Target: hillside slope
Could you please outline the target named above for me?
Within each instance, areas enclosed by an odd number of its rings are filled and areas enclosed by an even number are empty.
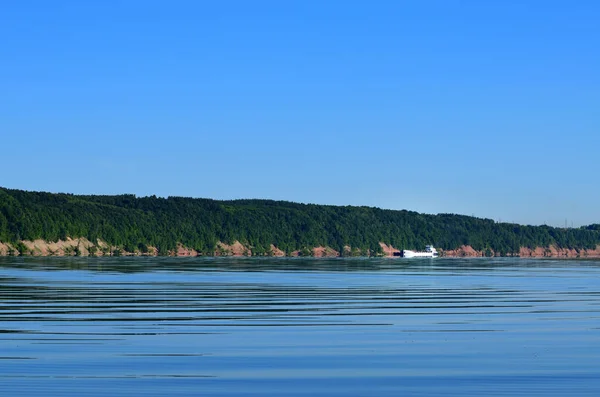
[[[600,254],[600,227],[564,228],[497,223],[492,220],[452,214],[427,215],[404,210],[400,211],[366,207],[316,205],[267,200],[246,200],[224,201],[179,197],[93,196],[36,192],[0,188],[0,253],[18,252],[43,253],[42,244],[79,241],[68,253],[95,253],[119,251],[131,253],[205,255],[225,254],[250,255],[358,255],[391,254],[397,250],[421,248],[432,243],[449,255],[507,255],[568,256]],[[56,250],[66,253],[56,245]]]

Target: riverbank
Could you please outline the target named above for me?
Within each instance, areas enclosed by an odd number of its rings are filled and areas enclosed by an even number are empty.
[[[94,243],[85,238],[68,239],[51,242],[43,240],[23,240],[17,243],[0,243],[0,256],[16,256],[20,255],[33,256],[167,256],[182,257],[213,256],[217,257],[228,256],[257,256],[250,246],[246,246],[238,241],[231,244],[218,242],[214,251],[202,252],[180,245],[176,249],[167,251],[166,255],[159,255],[159,250],[152,246],[146,246],[142,249],[130,251],[125,250],[121,247],[111,245],[102,240],[98,240]],[[490,249],[482,250],[476,250],[470,246],[463,246],[450,250],[439,249],[441,257],[497,257],[502,256],[532,258],[600,258],[600,244],[594,249],[571,249],[552,246],[547,247],[521,247],[519,252],[502,255]],[[271,244],[268,252],[259,256],[287,257],[338,257],[365,256],[398,257],[402,251],[394,246],[380,242],[381,252],[374,255],[370,252],[364,252],[346,245],[342,253],[330,247],[321,246],[286,252]]]

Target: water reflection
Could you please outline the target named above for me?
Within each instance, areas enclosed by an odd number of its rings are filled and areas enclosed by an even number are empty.
[[[216,257],[175,258],[163,257],[121,257],[117,258],[87,257],[0,257],[0,267],[40,270],[77,270],[99,272],[133,273],[159,271],[237,271],[250,272],[283,271],[338,272],[361,271],[412,271],[416,270],[427,271],[459,271],[488,270],[514,268],[522,269],[535,268],[600,268],[600,260],[595,258],[574,260],[556,259],[496,258],[447,258],[425,259],[387,258],[308,258]]]

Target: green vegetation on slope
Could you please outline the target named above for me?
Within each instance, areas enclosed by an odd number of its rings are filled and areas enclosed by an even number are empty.
[[[147,245],[157,247],[161,255],[176,248],[178,243],[206,254],[214,253],[217,242],[232,243],[236,240],[251,247],[254,254],[268,254],[271,244],[287,252],[318,246],[328,246],[342,252],[345,245],[365,251],[381,252],[380,241],[398,248],[420,248],[429,243],[448,251],[467,244],[478,250],[490,249],[503,255],[518,252],[520,247],[546,247],[553,245],[559,248],[593,249],[600,243],[600,227],[593,225],[576,229],[497,223],[492,220],[452,214],[427,215],[409,211],[384,210],[370,207],[328,206],[266,200],[245,200],[223,201],[177,197],[159,198],[154,196],[137,198],[133,195],[105,196],[88,196],[24,191],[0,188],[0,242],[16,243],[22,240],[40,239],[54,241],[83,237],[93,241],[101,239],[126,251],[145,250]]]

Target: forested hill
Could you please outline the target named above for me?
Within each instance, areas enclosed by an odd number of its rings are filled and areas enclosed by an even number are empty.
[[[0,242],[13,244],[40,239],[53,242],[66,239],[83,237],[93,242],[100,240],[129,252],[139,251],[144,252],[148,246],[157,247],[159,254],[165,254],[181,245],[208,255],[213,254],[219,242],[231,244],[237,241],[252,249],[252,254],[270,254],[273,246],[288,253],[298,250],[305,253],[313,247],[326,246],[340,252],[348,252],[348,246],[356,253],[381,253],[380,241],[399,249],[419,249],[430,243],[446,251],[469,245],[476,250],[489,250],[502,255],[518,253],[521,247],[550,247],[577,249],[594,249],[600,242],[600,225],[577,228],[556,228],[545,226],[526,226],[504,223],[497,223],[492,220],[452,214],[427,215],[404,210],[400,211],[366,207],[316,205],[266,200],[246,200],[224,201],[177,197],[137,197],[133,195],[105,196],[88,196],[24,191],[0,188]]]

